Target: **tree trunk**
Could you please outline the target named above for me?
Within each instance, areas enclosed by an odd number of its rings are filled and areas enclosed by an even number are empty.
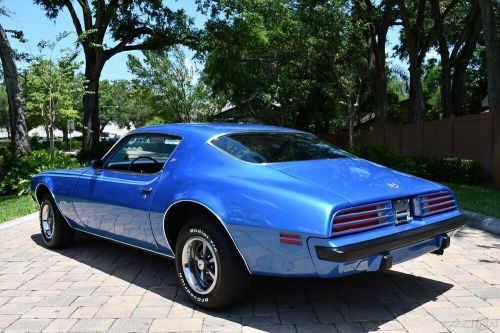
[[[9,106],[9,115],[11,135],[11,146],[14,154],[28,155],[31,151],[29,144],[28,133],[23,111],[24,107],[24,102],[22,98],[16,65],[13,57],[12,50],[5,31],[0,24],[0,55],[2,63],[5,83]]]
[[[466,70],[456,70],[453,78],[452,89],[452,95],[454,111],[454,115],[456,116],[465,115],[464,108],[464,103],[465,86]]]
[[[63,141],[65,149],[68,149],[69,145],[68,127],[67,125],[65,126],[63,126],[61,130],[62,130],[63,137]]]
[[[490,110],[499,110],[500,108],[500,42],[498,38],[497,28],[495,20],[494,5],[492,0],[479,0],[482,21],[484,29],[485,42],[486,46],[486,62],[488,85],[488,102]]]
[[[354,129],[354,125],[355,117],[352,111],[349,111],[349,146],[351,149],[354,145],[353,139]]]
[[[388,30],[391,25],[394,18],[393,10],[394,4],[394,0],[381,0],[377,5],[377,1],[365,0],[361,8],[366,8],[364,12],[366,22],[368,26],[367,35],[368,45],[370,49],[369,69],[371,80],[371,86],[375,105],[376,123],[376,127],[384,127],[388,119],[389,107],[387,91],[387,78],[385,69],[386,63],[386,54],[385,50],[387,34]]]
[[[307,128],[309,117],[309,112],[308,114],[309,109],[308,107],[304,105],[305,106],[300,106],[296,117],[295,125],[297,128],[305,130]]]
[[[408,119],[409,122],[416,122],[414,121],[425,119],[425,101],[424,97],[422,84],[421,79],[421,66],[416,59],[411,59],[412,57],[410,55],[410,66],[409,70],[410,74],[410,113]]]
[[[470,23],[474,25],[470,30],[469,34],[463,46],[453,62],[454,73],[452,83],[452,95],[454,114],[457,116],[467,114],[464,110],[465,83],[466,77],[466,73],[468,65],[476,47],[477,42],[479,39],[481,31],[481,23],[478,18],[479,12],[472,16]]]
[[[49,143],[50,138],[50,134],[48,125],[45,124],[44,127],[44,129],[46,136],[47,143]]]
[[[451,86],[451,69],[448,56],[448,50],[442,52],[441,59],[441,70],[442,68],[441,75],[441,106],[444,118],[447,118],[456,113],[453,109],[452,97]],[[446,46],[443,47],[446,49]]]
[[[379,35],[377,40],[377,36],[372,34],[369,39],[369,44],[371,53],[370,56],[370,69],[372,88],[374,95],[376,119],[376,127],[383,127],[387,123],[389,106],[388,108],[387,86],[387,82],[385,68],[386,63],[385,58],[385,44],[386,36]]]
[[[87,57],[86,64],[85,75],[87,82],[86,88],[87,92],[83,95],[83,136],[82,151],[86,153],[91,153],[98,143],[99,141],[100,130],[99,113],[99,97],[98,93],[99,87],[99,80],[104,62],[98,64],[95,59],[88,59]]]
[[[356,117],[359,107],[359,102],[361,95],[361,85],[360,88],[357,93],[356,100],[354,105],[350,105],[349,110],[349,146],[351,149],[354,145],[354,126]]]
[[[443,113],[443,117],[447,118],[454,113],[452,101],[451,86],[451,68],[447,41],[444,32],[440,8],[440,1],[438,0],[431,1],[433,20],[434,18],[435,33],[437,37],[439,46],[439,51],[441,59],[441,108]]]
[[[421,76],[421,66],[429,46],[428,42],[423,42],[426,36],[424,28],[426,0],[419,0],[417,3],[417,13],[411,14],[404,0],[397,0],[404,30],[404,37],[409,60],[410,84],[410,109],[408,119],[411,123],[417,120],[425,119],[425,102],[422,85]],[[416,14],[415,20],[412,16]]]
[[[49,133],[50,139],[49,137],[50,147],[50,160],[52,164],[54,161],[55,146],[54,143],[54,130],[53,126],[49,126]]]

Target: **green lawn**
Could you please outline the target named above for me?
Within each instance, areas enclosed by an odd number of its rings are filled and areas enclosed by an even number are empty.
[[[461,208],[472,211],[495,217],[500,218],[500,190],[496,190],[491,188],[485,187],[456,184],[447,184],[455,193],[459,201]]]
[[[28,194],[23,196],[0,196],[0,223],[8,221],[37,211],[38,207],[35,201]]]

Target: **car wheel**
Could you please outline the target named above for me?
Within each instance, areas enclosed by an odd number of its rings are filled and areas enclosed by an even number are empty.
[[[231,241],[221,227],[208,218],[204,217],[196,217],[191,219],[181,228],[176,244],[176,265],[178,277],[182,288],[190,300],[194,303],[208,309],[221,309],[240,302],[245,295],[250,285],[251,279],[242,259]]]
[[[51,248],[62,248],[70,245],[74,237],[74,231],[67,223],[55,204],[51,195],[47,192],[42,198],[40,206],[40,214],[39,212],[41,234],[45,244]]]

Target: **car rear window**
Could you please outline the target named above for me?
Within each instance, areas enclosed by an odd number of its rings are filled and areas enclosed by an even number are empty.
[[[290,132],[283,132],[267,133],[254,132],[250,133],[237,133],[221,136],[211,141],[212,145],[240,160],[252,163],[271,163],[312,160],[344,158],[353,156],[335,147],[311,134]]]

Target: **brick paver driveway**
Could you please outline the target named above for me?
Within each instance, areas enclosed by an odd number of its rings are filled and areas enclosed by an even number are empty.
[[[444,256],[427,255],[416,260],[397,266],[390,272],[369,274],[337,280],[257,278],[245,303],[228,311],[213,313],[191,306],[179,288],[172,261],[94,238],[81,238],[73,248],[62,251],[54,251],[44,248],[35,220],[0,230],[0,330],[19,331],[73,332],[96,331],[138,332],[199,331],[253,332],[258,330],[284,332],[331,332],[392,331],[431,332],[493,331],[500,332],[500,237],[469,228],[462,229],[452,241],[452,245]]]

